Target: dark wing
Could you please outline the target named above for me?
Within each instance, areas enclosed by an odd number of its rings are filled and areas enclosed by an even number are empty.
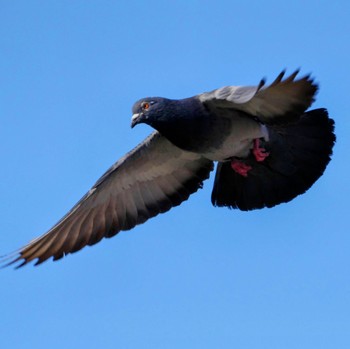
[[[22,260],[21,266],[37,258],[36,266],[51,257],[55,260],[62,258],[64,255],[78,251],[87,245],[92,245],[98,242],[104,237],[111,237],[123,230],[128,230],[152,217],[164,212],[188,199],[189,195],[201,188],[203,180],[207,179],[213,167],[212,162],[198,155],[183,151],[175,146],[157,132],[153,132],[147,139],[112,166],[98,181],[92,188],[53,228],[18,251],[16,255],[8,265]]]
[[[299,71],[295,72],[283,80],[285,72],[283,71],[270,86],[264,87],[266,81],[262,80],[258,86],[227,86],[199,95],[198,98],[211,109],[233,109],[242,111],[255,117],[267,124],[275,124],[288,122],[297,120],[304,111],[311,105],[314,100],[314,96],[317,91],[318,87],[309,76],[305,76],[299,79],[295,79]]]

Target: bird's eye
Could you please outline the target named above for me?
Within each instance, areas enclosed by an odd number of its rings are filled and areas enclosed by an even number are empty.
[[[142,109],[146,110],[149,109],[150,105],[151,104],[147,102],[143,102],[141,105]]]

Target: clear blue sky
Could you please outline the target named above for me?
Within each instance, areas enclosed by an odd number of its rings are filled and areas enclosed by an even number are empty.
[[[313,349],[350,347],[350,326],[349,119],[350,6],[348,1],[163,1],[31,1],[21,0],[0,2],[0,190],[1,196],[0,255],[12,251],[49,229],[89,188],[108,167],[152,131],[145,125],[130,129],[131,106],[135,100],[145,96],[187,97],[225,85],[256,84],[263,76],[271,81],[283,68],[294,69],[300,67],[304,73],[312,72],[321,86],[314,107],[327,107],[336,122],[337,142],[333,159],[323,177],[304,195],[287,204],[275,208],[246,213],[211,207],[210,199],[213,178],[186,203],[137,227],[55,263],[50,261],[37,268],[30,266],[18,271],[7,269],[0,271],[0,348],[105,348],[167,348]]]

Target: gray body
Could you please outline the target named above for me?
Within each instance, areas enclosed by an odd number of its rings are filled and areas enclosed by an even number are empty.
[[[266,127],[258,121],[251,117],[247,117],[246,113],[236,110],[228,111],[220,108],[214,109],[201,102],[200,97],[194,96],[195,97],[178,100],[171,100],[159,97],[150,97],[146,99],[161,105],[159,106],[153,104],[152,107],[156,107],[157,119],[146,119],[143,121],[156,129],[176,146],[184,150],[196,153],[205,157],[213,161],[224,161],[233,157],[246,157],[249,153],[253,145],[253,139],[264,137],[267,141],[268,135]]]

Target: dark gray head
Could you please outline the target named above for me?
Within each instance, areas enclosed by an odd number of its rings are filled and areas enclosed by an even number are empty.
[[[132,109],[133,115],[132,117],[131,128],[140,123],[147,124],[159,132],[171,142],[181,148],[187,150],[193,150],[197,143],[201,143],[200,138],[208,138],[211,131],[214,118],[210,115],[197,97],[193,97],[184,99],[176,100],[157,97],[147,97],[136,102]]]
[[[148,97],[139,100],[133,105],[132,112],[133,113],[131,123],[132,129],[136,125],[141,123],[145,123],[151,126],[154,126],[154,123],[162,117],[170,102],[170,100],[165,98],[157,97]]]

